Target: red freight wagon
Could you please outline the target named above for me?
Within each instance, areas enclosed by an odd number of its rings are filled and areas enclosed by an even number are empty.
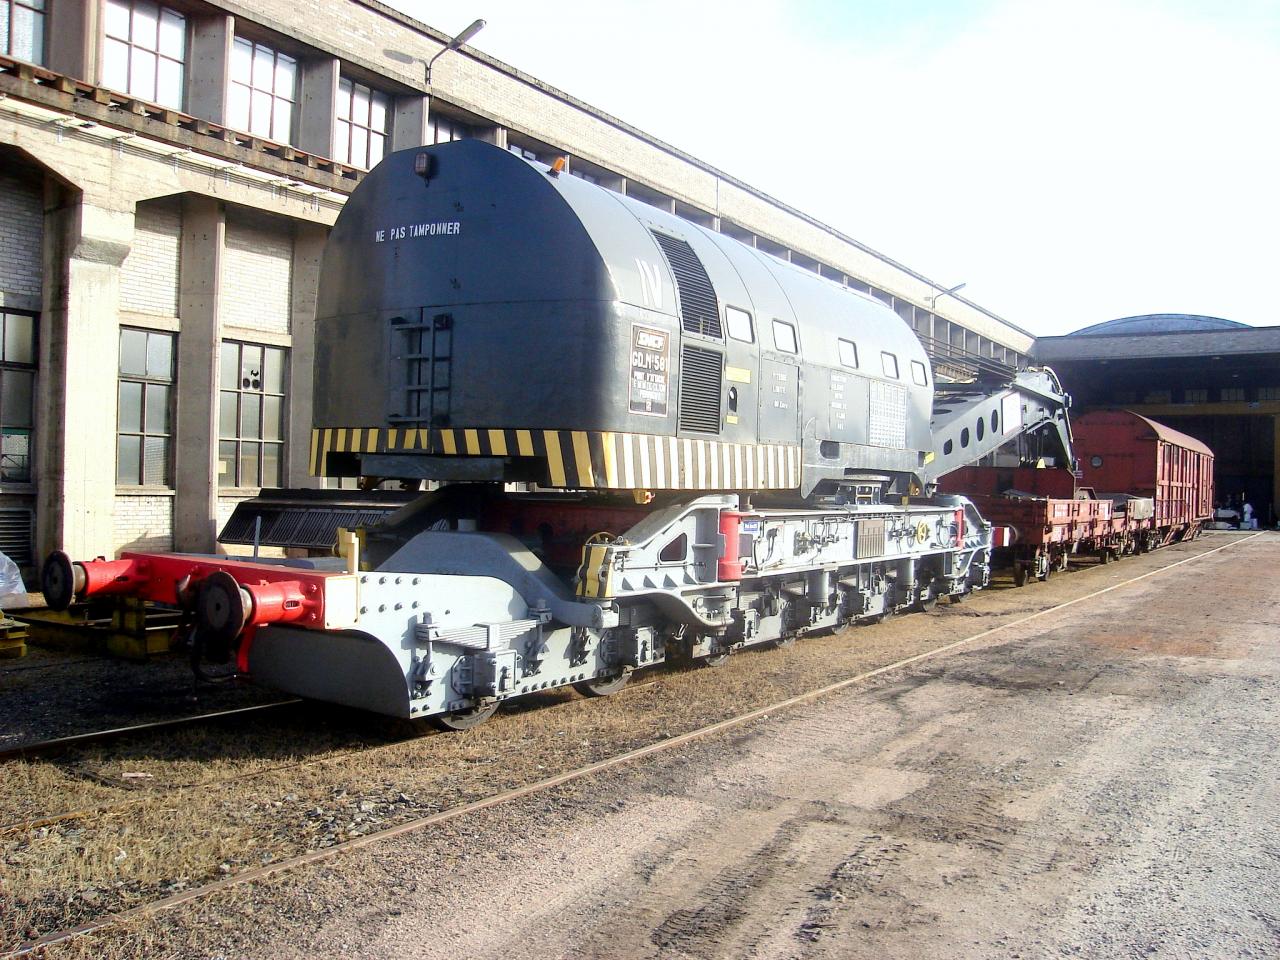
[[[1143,546],[1150,547],[1196,536],[1213,511],[1213,452],[1201,441],[1130,411],[1097,411],[1073,419],[1074,449],[1082,474],[1082,484],[1102,493],[1129,494],[1154,500],[1154,516]]]
[[[1085,489],[1077,489],[1074,475],[1066,468],[1033,469],[1029,468],[967,467],[948,474],[941,483],[947,492],[964,494],[973,501],[984,518],[996,525],[1014,529],[1014,540],[1002,548],[1012,563],[1015,583],[1020,586],[1030,577],[1046,580],[1054,570],[1066,570],[1070,556],[1093,552],[1105,562],[1116,554],[1131,551],[1133,541],[1127,534],[1127,513],[1124,507],[1113,503],[1111,499],[1096,499]]]

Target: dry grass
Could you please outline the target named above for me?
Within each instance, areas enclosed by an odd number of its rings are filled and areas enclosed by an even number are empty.
[[[342,722],[368,723],[341,712],[338,726],[313,729],[270,721],[231,736],[211,728],[184,730],[160,744],[118,752],[105,745],[82,760],[107,777],[127,771],[152,774],[143,793],[86,782],[53,762],[7,765],[0,800],[5,818],[128,798],[130,805],[80,820],[0,839],[0,945],[13,943],[257,865],[325,846],[531,782],[806,691],[980,631],[1218,545],[1196,543],[1021,590],[990,590],[957,606],[940,605],[932,614],[897,618],[873,628],[808,639],[789,651],[766,650],[738,655],[722,667],[655,673],[656,682],[632,688],[606,702],[582,701],[573,694],[552,692],[517,702],[495,720],[464,735],[428,736],[359,751],[352,742],[376,740],[342,728]],[[117,942],[159,957],[186,946],[153,940],[164,926],[147,921],[122,940],[120,930],[54,951],[61,956],[111,956]],[[164,788],[173,783],[208,784],[174,791]],[[289,760],[308,765],[276,769]]]

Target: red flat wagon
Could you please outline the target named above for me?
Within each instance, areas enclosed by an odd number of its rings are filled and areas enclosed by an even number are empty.
[[[1073,420],[1074,446],[1082,476],[1081,483],[1105,495],[1132,495],[1154,500],[1153,516],[1142,535],[1142,547],[1149,549],[1159,545],[1196,536],[1211,517],[1213,504],[1213,453],[1204,443],[1169,427],[1129,411],[1113,410],[1092,412]]]

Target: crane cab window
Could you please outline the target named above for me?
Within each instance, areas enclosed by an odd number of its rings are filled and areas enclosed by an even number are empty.
[[[754,342],[752,318],[750,313],[732,306],[726,306],[726,324],[730,338],[749,343]]]
[[[773,319],[773,334],[775,346],[779,351],[792,354],[798,353],[798,348],[795,328],[790,324],[780,320]]]
[[[852,341],[844,339],[838,339],[838,350],[839,360],[842,365],[854,368],[858,368],[858,354],[856,344]]]
[[[923,386],[927,385],[927,374],[925,366],[922,362],[912,360],[911,364],[912,378],[915,384]]]
[[[894,354],[888,352],[882,351],[882,365],[885,376],[895,379],[899,378],[898,360]]]

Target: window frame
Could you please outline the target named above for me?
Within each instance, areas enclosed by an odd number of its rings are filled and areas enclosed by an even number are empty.
[[[894,353],[881,350],[883,375],[891,379],[900,380],[900,370],[898,359]],[[892,369],[890,369],[890,360],[892,363]]]
[[[367,170],[372,168],[385,156],[387,144],[391,137],[391,131],[394,101],[390,94],[346,76],[340,76],[335,107],[333,130],[333,159],[345,164]],[[356,156],[357,131],[363,131],[363,156]],[[363,120],[357,120],[358,96],[364,92]],[[381,108],[382,122],[380,128],[374,125],[375,110]],[[345,126],[345,147],[340,147]],[[377,146],[375,159],[375,142]]]
[[[772,325],[773,343],[775,349],[779,352],[794,356],[799,356],[799,345],[798,334],[795,326],[787,321],[776,318],[772,318]],[[791,350],[778,343],[778,331],[779,327],[786,329],[790,335]]]
[[[725,328],[730,338],[744,343],[755,343],[753,315],[748,311],[731,305],[725,305]],[[746,337],[739,336],[734,329],[734,316],[745,319],[746,325]]]
[[[916,360],[910,360],[910,366],[913,383],[919,386],[928,386],[928,381],[927,370],[923,362]]]
[[[171,332],[142,327],[122,325],[119,330],[119,348],[117,364],[116,481],[117,487],[144,487],[160,489],[172,489],[174,485],[173,441],[177,380],[176,360],[177,350],[177,335]],[[123,366],[126,334],[142,334],[144,338],[143,350],[144,368],[142,372],[126,371]],[[139,385],[138,429],[124,430],[121,420],[124,407],[122,398],[125,384]],[[160,481],[149,481],[146,474],[147,443],[148,439],[158,439],[164,442],[164,464]],[[150,342],[152,337],[168,341],[168,375],[154,374],[150,369]],[[160,387],[166,391],[163,429],[152,429],[148,417],[149,408],[148,393]],[[135,479],[122,479],[122,440],[127,437],[138,439],[136,469],[132,475]]]
[[[227,86],[227,125],[251,135],[284,144],[292,144],[298,116],[298,99],[300,64],[297,57],[261,41],[237,33],[233,39]],[[259,86],[255,74],[260,51],[271,56],[271,85],[269,90]],[[270,108],[265,133],[255,128],[255,119],[260,118],[254,103],[262,101],[254,95],[260,94],[268,98]],[[278,93],[281,61],[286,61],[291,65],[292,77],[288,96]],[[241,117],[232,113],[240,108],[236,105],[237,88],[247,91],[245,122],[240,126]],[[288,103],[287,128],[282,136],[277,135],[278,108],[281,103]],[[248,47],[248,80],[237,78],[237,66],[241,61],[241,55],[236,51]]]
[[[7,28],[4,33],[0,54],[40,66],[45,66],[48,40],[47,23],[49,0],[0,0],[0,4],[8,8]],[[31,42],[31,52],[34,56],[28,61],[16,55],[14,42],[16,26],[20,18],[14,15],[17,8],[26,11],[33,27]]]
[[[841,365],[853,369],[859,369],[860,365],[857,345],[854,340],[843,338],[838,338],[837,351],[838,358]],[[848,362],[844,349],[846,344],[852,352],[852,363]]]
[[[288,430],[289,426],[290,348],[261,342],[231,338],[222,338],[219,347],[220,372],[218,390],[217,463],[217,485],[220,490],[261,489],[272,487],[263,483],[267,446],[276,447],[277,475],[274,482],[277,486],[287,481]],[[257,397],[257,436],[244,436],[245,396]],[[252,378],[245,378],[245,347],[261,351],[262,362],[255,387]],[[245,483],[245,476],[242,472],[246,444],[256,444],[256,483]],[[269,389],[266,375],[268,355],[273,352],[279,355],[280,391]],[[267,437],[267,398],[276,398],[279,402],[278,437]],[[222,430],[228,396],[235,396],[235,436],[229,436]],[[228,369],[226,351],[229,346],[235,346],[234,386],[228,386]],[[228,460],[225,445],[235,445],[231,457],[230,482],[223,482],[226,474],[221,465]]]
[[[181,111],[185,108],[186,95],[187,58],[189,50],[189,23],[187,15],[179,9],[151,0],[106,0],[103,10],[102,42],[102,61],[103,85],[118,89],[142,100]],[[156,12],[154,46],[148,46],[141,40],[135,39],[137,9],[140,3],[154,6]],[[161,84],[162,68],[165,63],[177,65],[177,78],[176,100],[162,96]],[[175,57],[165,49],[165,21],[177,19],[181,42],[180,57]],[[124,81],[121,86],[114,77],[107,76],[110,70],[109,62],[115,48],[113,44],[125,47]],[[112,6],[127,8],[128,36],[122,37],[110,32]],[[153,61],[148,74],[151,85],[149,91],[135,82],[135,66],[140,54],[148,55]]]
[[[0,307],[0,486],[33,484],[32,466],[37,428],[37,404],[39,343],[39,312]],[[26,377],[30,387],[28,424],[10,423],[5,398],[5,380],[10,375]],[[10,359],[9,320],[19,316],[29,321],[29,359]],[[11,455],[6,452],[7,440],[10,436],[26,438],[25,466],[18,476],[7,476],[6,462]]]

